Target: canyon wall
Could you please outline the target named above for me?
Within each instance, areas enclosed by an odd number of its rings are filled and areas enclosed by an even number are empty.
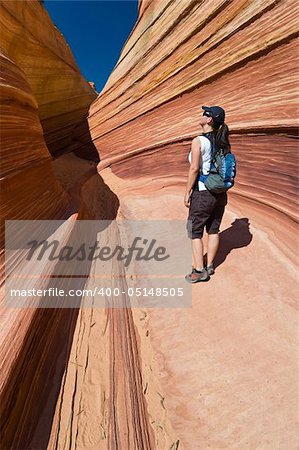
[[[62,34],[53,23],[45,7],[37,0],[32,1],[2,0],[0,4],[0,40],[1,46],[6,53],[22,71],[32,91],[38,105],[38,110],[46,144],[50,152],[54,156],[64,153],[71,142],[76,127],[81,127],[87,114],[90,103],[96,98],[97,94],[90,84],[82,76],[71,51]]]
[[[85,150],[85,157],[93,159],[96,153],[90,139],[86,118],[89,106],[96,94],[92,87],[82,76],[71,51],[63,36],[52,22],[46,10],[39,1],[10,1],[3,0],[0,4],[1,83],[1,179],[2,200],[1,233],[3,243],[4,219],[13,219],[58,218],[66,214],[66,205],[70,200],[53,173],[51,162],[53,157],[65,152]]]
[[[52,159],[44,140],[43,133],[38,114],[38,104],[26,79],[24,72],[5,54],[0,53],[1,69],[0,100],[1,116],[0,120],[1,138],[1,226],[0,230],[1,240],[1,246],[3,250],[5,220],[46,219],[63,217],[71,200],[53,174]]]
[[[230,201],[245,217],[249,216],[266,229],[282,251],[294,258],[294,245],[296,213],[298,159],[296,137],[298,122],[296,106],[296,93],[298,89],[298,64],[295,57],[298,28],[298,3],[293,0],[252,0],[158,1],[139,2],[139,17],[102,92],[90,107],[88,118],[92,139],[101,157],[101,169],[110,164],[114,174],[126,179],[149,176],[153,179],[163,179],[166,185],[173,182],[183,185],[188,171],[187,154],[190,148],[191,139],[201,133],[198,121],[202,105],[221,105],[227,111],[226,120],[231,132],[232,149],[237,158],[238,172],[235,186],[230,195]]]
[[[90,308],[78,308],[89,298],[82,296],[72,308],[1,308],[1,369],[0,386],[1,448],[137,450],[177,450],[195,448],[298,449],[295,391],[297,370],[296,361],[296,283],[292,261],[295,250],[297,163],[295,138],[297,124],[295,103],[298,74],[294,53],[297,34],[297,3],[293,0],[162,0],[139,0],[137,21],[104,88],[98,97],[81,75],[68,46],[39,1],[1,1],[1,81],[2,219],[67,219],[61,232],[61,244],[71,244],[79,219],[186,219],[182,197],[188,169],[187,157],[192,138],[199,134],[198,117],[204,104],[219,104],[225,108],[234,152],[238,161],[238,175],[224,219],[215,278],[210,282],[192,289],[192,308],[155,309],[99,308],[94,297]],[[105,276],[117,275],[112,282],[122,291],[127,288],[123,264],[111,263]],[[101,159],[97,172],[69,152],[93,159],[95,146]],[[55,266],[41,267],[41,274],[48,277],[46,287],[57,286],[51,278]],[[118,233],[107,233],[105,238],[108,245],[120,244]],[[270,268],[257,278],[252,268],[258,264]],[[103,273],[98,260],[89,270],[92,275]],[[78,278],[76,287],[84,289],[86,280]],[[94,287],[98,280],[91,276],[86,286]],[[282,260],[287,276],[281,280]],[[60,286],[67,290],[69,283],[62,279]],[[5,295],[1,284],[1,301]],[[107,295],[102,301],[111,303]]]
[[[55,402],[55,390],[59,391],[64,361],[67,357],[67,343],[76,322],[77,310],[50,310],[5,307],[5,279],[13,274],[14,269],[21,261],[17,259],[4,267],[4,242],[5,220],[69,219],[70,226],[65,235],[67,239],[78,209],[70,194],[57,177],[53,165],[53,158],[65,152],[84,147],[90,153],[83,156],[94,158],[86,120],[87,110],[97,94],[81,74],[68,45],[49,17],[48,13],[39,1],[9,1],[0,2],[0,59],[1,71],[0,86],[1,194],[0,253],[1,281],[0,285],[1,347],[1,376],[0,380],[1,412],[1,448],[28,448],[33,431],[41,413],[35,407],[38,401],[43,412],[48,401]],[[40,373],[38,369],[39,364],[43,365],[42,373],[51,375],[48,382],[39,374],[42,386],[33,379]],[[52,273],[49,269],[43,272],[48,276]],[[47,437],[47,429],[43,426],[43,434]],[[51,411],[47,422],[51,424]],[[46,397],[41,402],[42,391]],[[39,350],[35,345],[40,342]],[[48,394],[53,387],[53,394]]]

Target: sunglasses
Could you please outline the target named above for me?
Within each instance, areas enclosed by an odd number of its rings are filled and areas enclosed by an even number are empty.
[[[203,116],[212,117],[212,114],[208,111],[204,111],[203,114]]]

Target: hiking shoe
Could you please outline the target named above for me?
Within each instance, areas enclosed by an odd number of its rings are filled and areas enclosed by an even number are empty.
[[[210,277],[209,276],[206,269],[201,270],[203,271],[198,271],[194,268],[193,268],[191,273],[185,276],[186,281],[190,283],[195,283],[204,281],[208,281]]]
[[[215,272],[213,265],[214,264],[211,264],[207,266],[206,269],[209,276],[214,274]]]

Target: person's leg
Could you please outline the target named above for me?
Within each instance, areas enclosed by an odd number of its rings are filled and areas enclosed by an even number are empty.
[[[204,227],[215,204],[215,199],[208,191],[194,191],[192,195],[188,218],[190,222],[188,226],[188,235],[192,240],[191,244],[193,269],[197,269],[198,273],[195,273],[192,269],[192,273],[186,276],[190,282],[203,281],[207,280],[208,276],[204,267],[203,256],[203,244],[202,240]]]
[[[201,270],[204,268],[203,259],[203,244],[202,239],[196,238],[197,239],[192,239],[192,249],[193,263],[193,267],[197,270]]]
[[[202,237],[196,237],[196,236],[192,238],[192,251],[194,263],[191,273],[190,273],[185,276],[185,280],[190,283],[204,282],[209,280],[210,276],[203,264],[203,248]]]
[[[187,227],[188,231],[188,236],[191,240],[192,260],[192,269],[197,268],[195,269],[199,270],[203,268],[203,245],[202,241],[203,229],[208,216],[203,207],[205,204],[202,200],[202,196],[203,194],[198,191],[192,193],[191,199],[191,203],[189,211]]]
[[[208,266],[212,265],[218,249],[220,240],[219,233],[214,233],[216,234],[208,234],[207,253],[207,264]]]
[[[206,224],[206,228],[208,236],[207,251],[207,266],[212,266],[219,247],[220,238],[219,231],[220,226],[225,209],[225,205],[218,205],[214,210]]]

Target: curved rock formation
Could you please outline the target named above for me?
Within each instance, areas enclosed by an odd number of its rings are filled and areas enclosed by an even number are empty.
[[[294,56],[298,43],[298,6],[294,0],[244,1],[202,1],[139,2],[139,17],[103,90],[90,107],[88,119],[92,138],[102,159],[98,169],[108,185],[117,179],[115,190],[119,193],[121,209],[126,218],[144,219],[183,218],[187,215],[181,205],[188,167],[187,156],[192,138],[200,133],[197,118],[203,104],[220,104],[225,108],[234,152],[238,162],[237,184],[229,194],[229,206],[224,219],[217,265],[219,278],[204,286],[195,286],[192,311],[181,309],[164,313],[159,310],[150,310],[147,329],[151,338],[153,353],[159,362],[156,368],[172,428],[181,448],[295,448],[298,444],[295,430],[296,402],[292,393],[297,385],[296,376],[289,378],[290,373],[298,373],[294,363],[299,354],[291,348],[297,340],[295,323],[296,299],[295,260],[298,229],[297,198],[298,181],[296,93],[298,89],[298,65]],[[281,277],[285,269],[285,282]]]
[[[1,141],[1,242],[3,247],[4,227],[4,220],[11,219],[17,220],[32,219],[47,219],[63,217],[70,201],[70,197],[66,194],[53,173],[52,158],[48,150],[43,137],[43,133],[38,114],[38,105],[35,98],[22,70],[5,54],[0,53],[1,67],[0,101],[1,113],[0,119]]]
[[[43,421],[43,439],[48,439],[47,430],[51,424],[51,407],[55,406],[65,362],[68,358],[68,340],[72,334],[78,311],[8,308],[4,302],[5,288],[5,277],[13,276],[13,268],[22,261],[16,260],[4,268],[4,238],[5,220],[34,220],[69,219],[68,234],[71,229],[77,205],[75,200],[60,183],[53,169],[53,155],[69,151],[68,145],[74,136],[73,130],[86,121],[86,115],[89,105],[96,94],[80,73],[70,50],[63,37],[54,26],[45,10],[38,1],[2,1],[0,5],[0,35],[1,49],[0,56],[1,74],[0,85],[1,183],[1,222],[0,226],[1,254],[1,377],[0,381],[1,409],[1,448],[29,448],[42,410],[46,417]],[[48,382],[40,376],[40,383],[35,379],[41,360],[44,366],[43,373],[49,373]],[[85,137],[84,144],[91,148],[90,139]]]
[[[39,115],[43,130],[46,144],[53,157],[65,152],[73,136],[73,132],[77,125],[86,117],[90,103],[95,99],[97,94],[92,87],[82,76],[71,51],[62,34],[51,21],[47,11],[39,1],[2,0],[0,6],[0,38],[1,46],[7,54],[23,71],[38,104]]]
[[[116,308],[118,298],[106,296],[101,301],[110,308],[98,308],[97,297],[81,296],[75,308],[3,309],[1,313],[1,371],[0,386],[1,448],[126,450],[253,449],[298,449],[296,407],[298,402],[297,391],[297,282],[295,265],[297,165],[295,139],[297,120],[295,105],[298,71],[294,56],[297,28],[296,2],[292,0],[227,0],[181,1],[139,0],[138,19],[103,90],[89,108],[88,123],[83,115],[94,95],[90,85],[82,79],[62,37],[38,1],[3,1],[1,9],[2,38],[8,55],[3,56],[5,79],[2,88],[4,151],[5,218],[67,218],[61,243],[72,243],[81,220],[142,220],[187,219],[183,196],[188,167],[187,156],[192,138],[199,133],[197,118],[203,104],[222,104],[226,110],[238,166],[237,183],[231,193],[221,228],[221,241],[216,263],[216,273],[208,283],[194,285],[192,291],[193,308],[130,308],[129,297],[121,297],[127,308]],[[122,263],[113,261],[105,273],[98,261],[91,263],[89,279],[77,279],[77,288],[93,288],[98,282],[96,274],[110,276],[112,285],[125,290],[128,283]],[[42,75],[53,63],[53,105],[45,83],[35,84],[31,56],[37,47],[41,52]],[[72,96],[75,90],[78,110],[60,109],[65,95]],[[92,163],[78,158],[72,153],[94,159],[94,145],[102,159],[96,171]],[[41,266],[41,274],[47,277],[47,287],[53,286],[54,266]],[[104,238],[106,243],[118,245],[122,239],[114,227]],[[56,82],[58,69],[66,74],[66,81]],[[46,145],[37,113],[40,105]],[[52,154],[67,153],[52,161],[46,143]],[[70,282],[61,280],[61,286],[66,290]]]
[[[1,52],[0,56],[1,70],[0,101],[1,113],[1,186],[1,285],[3,281],[4,237],[5,219],[22,220],[64,218],[69,207],[71,197],[65,192],[53,173],[52,160],[43,138],[43,131],[39,120],[37,103],[21,69],[16,66],[14,62]],[[1,402],[6,411],[1,413],[1,427],[3,431],[6,414],[11,410],[11,404],[19,388],[12,381],[12,373],[16,368],[17,361],[24,357],[26,353],[22,351],[24,345],[28,345],[26,338],[28,330],[37,323],[33,320],[35,314],[34,310],[5,308],[3,304],[4,286],[2,285],[1,294],[1,390]],[[6,267],[6,276],[10,275]]]
[[[173,176],[180,177],[183,184],[188,166],[186,155],[191,139],[200,133],[197,116],[201,113],[201,104],[221,104],[227,112],[227,122],[231,130],[233,149],[238,159],[238,176],[236,186],[231,195],[233,203],[243,207],[241,214],[247,214],[247,208],[255,208],[255,218],[269,230],[274,217],[285,225],[279,226],[279,242],[275,239],[281,250],[293,256],[294,224],[296,217],[297,181],[295,175],[297,168],[295,135],[298,122],[296,111],[296,92],[298,88],[298,65],[294,57],[298,32],[296,4],[293,0],[241,1],[165,2],[141,2],[138,20],[122,51],[119,59],[101,94],[91,105],[88,118],[92,138],[102,159],[101,167],[111,164],[113,172],[123,178],[131,179],[145,176],[164,177],[166,185]],[[284,229],[292,229],[291,234],[286,233]],[[138,160],[138,172],[134,169]]]

